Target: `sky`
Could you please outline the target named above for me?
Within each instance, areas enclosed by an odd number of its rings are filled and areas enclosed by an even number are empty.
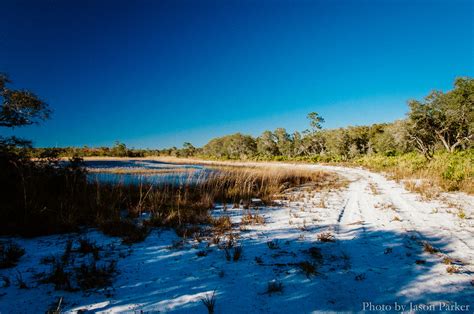
[[[40,125],[0,131],[0,135],[16,135],[31,139],[36,146],[111,146],[116,139],[136,148],[180,147],[186,140],[199,147],[214,137],[239,132],[257,136],[264,130],[284,127],[291,132],[308,128],[307,113],[316,111],[326,119],[325,128],[388,122],[406,117],[408,99],[420,99],[432,90],[449,90],[457,76],[474,76],[474,0],[362,0],[354,1],[328,0],[320,1],[298,0],[239,0],[200,1],[194,0],[113,0],[0,0],[0,72],[8,73],[13,82],[12,88],[24,88],[33,91],[49,104],[53,111],[51,119]]]

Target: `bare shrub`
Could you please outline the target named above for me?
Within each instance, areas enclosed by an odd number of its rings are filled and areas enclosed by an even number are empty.
[[[335,238],[333,234],[330,232],[324,232],[317,235],[317,239],[322,242],[335,242]]]
[[[215,291],[212,291],[214,292],[210,295],[207,295],[203,298],[201,300],[204,305],[207,309],[208,310],[208,314],[214,314],[215,309],[215,305],[216,301]]]

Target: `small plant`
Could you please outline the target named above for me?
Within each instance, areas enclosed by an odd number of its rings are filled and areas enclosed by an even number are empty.
[[[317,239],[322,242],[335,242],[335,238],[333,234],[329,232],[324,232],[317,235]]]
[[[9,287],[11,285],[11,281],[10,281],[9,277],[2,275],[1,278],[3,282],[2,287],[5,288]]]
[[[310,247],[308,250],[308,252],[313,259],[317,262],[321,264],[323,260],[323,256],[321,252],[321,249],[316,247]]]
[[[232,228],[232,224],[231,220],[229,216],[220,216],[222,217],[212,219],[212,221],[211,221],[215,232],[221,234],[231,230]]]
[[[200,250],[202,251],[199,251],[195,254],[199,257],[203,257],[208,255],[208,251],[204,250]]]
[[[21,272],[20,273],[17,269],[17,274],[16,278],[17,280],[17,284],[20,290],[21,289],[28,289],[28,287],[26,283],[23,279]]]
[[[208,314],[213,314],[215,310],[215,306],[216,300],[215,291],[212,291],[214,292],[210,295],[206,295],[203,299],[202,297],[201,300],[204,305],[207,309],[208,310]]]
[[[79,241],[79,245],[78,252],[84,254],[92,254],[95,260],[99,260],[100,256],[99,255],[100,248],[93,242],[88,239],[84,238],[77,240]]]
[[[449,265],[453,264],[454,260],[452,258],[448,257],[444,257],[443,259],[443,263],[447,265]]]
[[[226,248],[224,249],[226,260],[229,261],[231,260],[231,256],[230,249],[228,248]]]
[[[457,216],[461,219],[465,219],[466,217],[466,216],[465,212],[461,209],[459,209]]]
[[[314,275],[318,272],[316,272],[316,267],[311,263],[307,261],[303,261],[298,264],[299,268],[304,272],[307,277],[311,277],[309,276]]]
[[[7,244],[0,244],[0,269],[5,268],[9,268],[17,265],[18,262],[21,257],[25,254],[25,250],[16,244],[14,243],[11,243]]]
[[[377,195],[381,194],[380,193],[377,188],[377,186],[373,183],[369,183],[369,187],[372,193],[372,194]]]
[[[52,271],[48,276],[41,280],[42,283],[50,283],[54,284],[56,290],[74,291],[73,287],[72,289],[71,278],[72,274],[65,270],[65,263],[60,260],[55,259],[52,266]]]
[[[279,240],[277,239],[273,239],[275,240],[269,241],[267,243],[268,248],[274,250],[274,249],[278,249],[280,248],[279,244]]]
[[[267,293],[271,295],[273,293],[281,293],[283,290],[283,284],[282,282],[275,280],[271,280],[273,281],[268,282],[267,289]]]
[[[71,254],[72,250],[73,240],[69,239],[70,240],[67,240],[64,252],[61,258],[63,264],[68,264]]]
[[[439,252],[439,250],[435,248],[430,244],[427,242],[425,242],[423,243],[424,251],[430,253],[430,254],[434,254]]]
[[[241,220],[241,224],[246,225],[260,224],[264,224],[265,222],[265,221],[264,217],[256,213],[253,216],[249,211],[247,214],[243,216]]]
[[[238,261],[241,257],[242,253],[242,246],[236,246],[235,248],[234,246],[234,251],[233,260],[234,262]]]
[[[447,266],[446,269],[447,273],[451,274],[455,273],[459,273],[460,272],[460,268],[459,267],[454,265],[449,265],[451,266]]]
[[[112,277],[115,272],[116,274],[116,261],[111,261],[108,265],[98,266],[94,260],[91,264],[82,264],[76,271],[76,277],[78,285],[81,289],[86,290],[96,288],[101,288],[106,287],[111,285]]]
[[[394,221],[401,221],[400,217],[396,216],[393,216],[395,217],[391,220]]]
[[[149,233],[149,229],[145,226],[140,226],[136,224],[132,221],[127,219],[119,219],[117,220],[109,220],[104,222],[99,225],[100,230],[105,234],[111,236],[118,237],[122,238],[123,243],[130,244],[144,241]]]

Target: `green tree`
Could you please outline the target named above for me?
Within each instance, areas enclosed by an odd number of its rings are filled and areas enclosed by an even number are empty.
[[[7,85],[11,82],[6,74],[0,74],[0,97],[1,101],[0,116],[0,126],[12,128],[19,127],[27,125],[36,124],[50,117],[51,111],[46,103],[41,100],[33,93],[27,90],[14,90],[7,87]]]
[[[474,138],[474,80],[470,78],[457,78],[454,84],[454,89],[446,93],[439,91],[433,91],[421,101],[413,100],[409,102],[410,110],[408,117],[407,126],[408,136],[412,141],[417,149],[425,155],[428,159],[432,158],[436,143],[439,141],[448,152],[454,152],[457,148],[471,146]]]
[[[276,139],[276,143],[278,148],[278,150],[282,156],[286,156],[287,157],[291,156],[292,152],[292,140],[290,136],[287,132],[285,128],[278,128],[274,131],[274,135]]]
[[[128,155],[128,150],[125,144],[118,141],[117,140],[111,150],[112,155],[118,157],[127,157]]]
[[[185,142],[184,144],[183,142],[183,146],[182,153],[183,157],[189,157],[194,156],[196,152],[196,148],[189,142]]]
[[[257,153],[262,156],[267,158],[277,156],[280,154],[276,141],[276,137],[275,136],[272,132],[267,130],[262,133],[257,139]]]
[[[321,116],[316,112],[312,112],[308,114],[307,117],[310,121],[310,125],[314,132],[315,131],[320,130],[322,129],[322,125],[325,121],[323,117]]]

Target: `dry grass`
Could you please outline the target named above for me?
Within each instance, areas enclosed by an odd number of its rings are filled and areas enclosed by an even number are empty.
[[[245,225],[264,224],[265,222],[265,218],[257,213],[256,213],[252,215],[249,211],[248,213],[243,216],[242,215],[241,224]]]
[[[203,298],[201,300],[204,305],[207,309],[208,310],[208,314],[213,314],[215,311],[215,306],[216,300],[215,291],[212,291],[214,292],[210,295],[207,295]]]
[[[452,274],[456,273],[460,273],[461,271],[461,270],[458,266],[452,265],[448,266],[446,268],[447,273]]]
[[[148,233],[148,227],[171,227],[176,229],[184,226],[206,224],[212,223],[209,211],[216,203],[227,204],[243,204],[248,207],[252,206],[251,199],[260,199],[266,205],[273,204],[274,197],[293,187],[304,185],[310,186],[316,189],[332,188],[341,185],[338,175],[298,167],[250,166],[215,167],[212,171],[202,171],[197,175],[193,173],[178,182],[158,184],[132,184],[88,182],[85,171],[79,166],[61,168],[56,162],[24,161],[21,169],[11,168],[11,172],[0,181],[9,182],[10,189],[4,193],[10,197],[0,200],[0,234],[11,234],[16,233],[33,236],[47,234],[77,231],[80,226],[96,226],[109,235],[121,236],[127,244],[143,240]],[[260,224],[265,221],[257,213],[244,218],[244,223]],[[149,212],[151,217],[143,222],[145,227],[135,225],[144,212]],[[221,225],[217,227],[223,230],[229,227]],[[12,183],[13,177],[18,181]]]
[[[404,187],[408,190],[419,194],[426,200],[431,200],[439,196],[440,194],[440,190],[437,186],[430,182],[425,181],[419,182],[411,181],[407,181],[405,182],[404,183]]]
[[[425,252],[432,254],[438,253],[439,251],[439,250],[435,248],[430,244],[428,242],[424,242],[423,244],[423,248]]]
[[[333,234],[330,232],[324,232],[317,235],[317,239],[322,242],[335,242],[335,238]]]

